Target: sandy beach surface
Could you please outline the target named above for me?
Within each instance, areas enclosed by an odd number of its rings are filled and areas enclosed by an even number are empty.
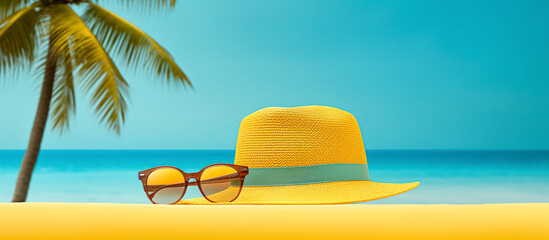
[[[0,203],[0,239],[206,239],[549,239],[549,203],[483,204],[454,205],[444,204],[431,204],[339,205],[317,206],[177,206],[141,204],[37,203]]]

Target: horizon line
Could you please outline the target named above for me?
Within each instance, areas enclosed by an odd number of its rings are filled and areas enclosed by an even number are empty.
[[[40,149],[40,151],[236,151],[236,149]],[[549,149],[466,149],[468,148],[460,149],[402,149],[394,148],[396,149],[384,148],[377,149],[366,149],[366,151],[549,151]],[[24,151],[27,149],[0,149],[0,151]]]

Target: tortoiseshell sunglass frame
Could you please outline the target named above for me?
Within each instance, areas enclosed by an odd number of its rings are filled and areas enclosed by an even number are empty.
[[[185,187],[180,197],[177,201],[167,204],[171,205],[175,204],[181,200],[185,194],[188,186],[193,186],[197,185],[202,195],[209,201],[213,203],[217,203],[216,202],[208,198],[204,192],[202,188],[200,179],[204,171],[211,167],[220,166],[225,166],[233,168],[237,173],[240,180],[240,185],[238,193],[235,198],[227,202],[231,202],[238,198],[242,190],[244,179],[249,173],[248,167],[239,165],[229,164],[219,163],[221,164],[213,164],[205,167],[198,172],[192,173],[187,173],[178,168],[171,166],[160,166],[138,172],[138,177],[141,181],[143,185],[143,188],[147,196],[152,203],[157,204],[153,199],[154,195],[149,193],[147,183],[148,178],[154,171],[159,169],[168,168],[176,170],[180,172],[184,178],[185,182],[181,183]],[[180,187],[180,184],[175,184],[170,187]],[[196,181],[190,182],[191,179],[195,179]]]

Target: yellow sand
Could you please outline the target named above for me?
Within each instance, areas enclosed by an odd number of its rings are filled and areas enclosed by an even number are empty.
[[[471,239],[549,239],[549,203],[519,204],[453,205],[339,205],[317,206],[180,206],[121,204],[34,203],[2,203],[0,207],[0,239],[161,239],[193,239],[197,240],[210,239],[304,239],[308,238],[323,239]]]

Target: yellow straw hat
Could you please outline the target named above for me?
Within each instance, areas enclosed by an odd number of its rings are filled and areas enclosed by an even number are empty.
[[[399,184],[393,183],[382,183],[370,181],[365,151],[358,123],[352,114],[336,108],[321,106],[304,106],[289,108],[272,107],[259,110],[244,118],[241,123],[236,147],[235,164],[249,167],[249,174],[244,181],[244,186],[239,197],[233,202],[224,204],[335,204],[363,202],[393,196],[410,190],[418,186],[419,182]],[[203,198],[181,200],[178,204],[213,204]]]

